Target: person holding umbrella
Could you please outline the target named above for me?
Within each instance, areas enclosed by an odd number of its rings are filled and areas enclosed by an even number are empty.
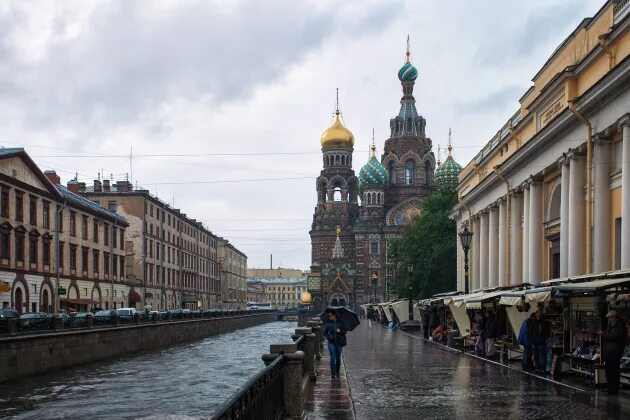
[[[324,328],[324,334],[327,340],[327,344],[330,356],[331,377],[334,379],[338,377],[340,371],[342,347],[346,344],[346,330],[342,322],[337,319],[337,315],[334,309],[330,308],[326,310],[327,317],[327,321]]]

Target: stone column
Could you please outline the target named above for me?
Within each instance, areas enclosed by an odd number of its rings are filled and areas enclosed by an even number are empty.
[[[321,332],[321,328],[318,322],[311,320],[307,322],[307,326],[310,327],[314,335],[315,334],[313,347],[316,360],[320,360],[321,359],[321,355],[320,348],[318,341],[320,338]]]
[[[522,217],[523,196],[519,193],[513,193],[511,200],[510,213],[510,226],[511,226],[509,239],[510,243],[510,278],[511,284],[522,284],[522,262],[523,258],[521,217]]]
[[[472,241],[472,245],[470,248],[472,255],[472,278],[470,283],[471,285],[470,289],[471,291],[479,289],[479,246],[481,243],[481,221],[479,215],[475,215],[473,219],[473,225],[474,227]]]
[[[312,331],[311,327],[298,327],[295,331],[296,338],[303,337],[302,347],[304,354],[304,374],[309,375],[309,377],[314,378],[314,360],[315,354],[314,350],[313,345],[315,341],[315,337]]]
[[[622,200],[621,247],[621,269],[630,269],[630,114],[623,117],[619,124],[622,131],[622,187]]]
[[[303,417],[304,403],[304,397],[302,394],[302,387],[301,383],[302,377],[302,365],[304,357],[304,352],[300,351],[293,353],[284,353],[285,360],[284,379],[284,389],[285,419],[292,419],[301,420]]]
[[[507,228],[507,219],[506,215],[507,209],[506,210],[507,205],[506,201],[502,199],[499,204],[498,215],[498,286],[505,286],[507,283]]]
[[[486,211],[482,211],[480,215],[480,233],[479,256],[479,288],[484,288],[488,286],[488,239],[488,220],[489,216]]]
[[[530,206],[529,211],[529,236],[528,240],[529,256],[529,270],[528,268],[529,277],[526,281],[532,284],[538,284],[542,279],[542,256],[543,242],[542,231],[543,227],[542,216],[542,184],[538,181],[533,181],[530,187],[530,191],[529,202]]]
[[[496,287],[498,284],[498,224],[499,220],[497,207],[495,205],[489,209],[488,244],[488,261],[488,287]]]
[[[522,282],[529,282],[530,279],[529,274],[529,233],[530,199],[530,194],[529,183],[525,183],[523,187],[523,213],[522,244],[522,250],[523,248],[522,257],[523,255],[522,264]]]
[[[584,195],[584,157],[571,152],[569,156],[570,161],[569,166],[569,226],[568,231],[569,235],[568,246],[568,276],[576,276],[584,273],[585,246]]]
[[[570,188],[569,175],[569,161],[563,153],[563,157],[558,161],[561,168],[561,192],[560,215],[560,277],[563,278],[568,276],[568,248],[569,232],[569,192]]]
[[[594,139],[595,146],[594,151],[594,167],[593,232],[593,273],[600,273],[611,269],[611,260],[610,256],[611,242],[611,232],[610,191],[609,168],[611,157],[611,141],[596,136]]]

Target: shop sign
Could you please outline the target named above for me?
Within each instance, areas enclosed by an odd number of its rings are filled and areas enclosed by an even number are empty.
[[[66,294],[66,289],[62,287],[59,287],[58,290],[58,295],[61,296],[65,296]]]

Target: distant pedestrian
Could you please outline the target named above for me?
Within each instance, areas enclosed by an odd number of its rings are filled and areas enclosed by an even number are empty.
[[[486,332],[485,351],[485,355],[488,357],[496,356],[495,341],[498,335],[498,328],[497,324],[496,319],[492,311],[488,310],[486,313],[486,326],[485,330]]]
[[[530,324],[536,315],[533,312],[530,317],[523,322],[520,329],[518,339],[518,344],[524,347],[522,362],[522,367],[523,371],[528,372],[532,372],[532,346],[531,341],[529,336],[529,332]]]
[[[428,340],[429,336],[430,315],[427,307],[423,312],[422,319],[422,324],[424,339]]]
[[[546,361],[547,355],[546,342],[550,335],[550,329],[548,323],[544,318],[543,310],[540,307],[535,313],[535,317],[531,319],[528,327],[529,337],[532,345],[537,374],[546,374]]]
[[[605,366],[607,385],[607,390],[609,395],[617,395],[620,387],[620,363],[626,343],[626,338],[627,332],[626,327],[617,316],[616,310],[611,310],[606,314],[607,322],[607,329],[603,336],[603,359]]]
[[[340,371],[342,347],[346,344],[346,332],[343,327],[343,323],[337,320],[336,312],[332,309],[328,309],[327,312],[328,316],[328,320],[324,328],[324,334],[327,340],[327,344],[330,356],[330,361],[331,375],[332,379],[338,378]]]

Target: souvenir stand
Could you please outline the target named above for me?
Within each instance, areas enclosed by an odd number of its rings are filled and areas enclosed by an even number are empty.
[[[570,367],[572,371],[589,377],[594,385],[605,384],[605,374],[604,365],[601,359],[602,349],[602,335],[606,327],[606,321],[605,316],[615,296],[630,292],[630,278],[609,278],[603,277],[596,280],[564,283],[556,286],[556,297],[564,297],[568,302],[568,320],[569,328],[568,337],[565,348],[565,356],[570,362]]]
[[[464,348],[474,347],[479,331],[477,327],[472,322],[467,311],[466,304],[468,300],[487,293],[482,291],[466,295],[453,296],[448,304],[448,306],[459,329],[461,337],[464,337]]]
[[[553,299],[553,295],[554,287],[549,286],[545,287],[537,287],[528,289],[503,292],[497,305],[502,306],[505,310],[511,331],[507,334],[506,345],[508,361],[522,356],[523,349],[517,342],[518,336],[523,323],[527,319],[539,308],[542,308],[545,315],[545,319],[551,324],[551,337],[548,341],[551,350],[559,356],[562,356],[562,347],[564,332],[563,307],[562,301],[557,301]]]
[[[404,322],[409,320],[409,299],[401,299],[399,300],[395,300],[390,303],[391,308],[395,313],[400,323]]]
[[[614,309],[617,313],[618,317],[625,323],[627,331],[626,345],[621,362],[621,382],[627,385],[630,385],[630,289],[629,291],[612,293],[607,296],[607,301],[610,309]]]

